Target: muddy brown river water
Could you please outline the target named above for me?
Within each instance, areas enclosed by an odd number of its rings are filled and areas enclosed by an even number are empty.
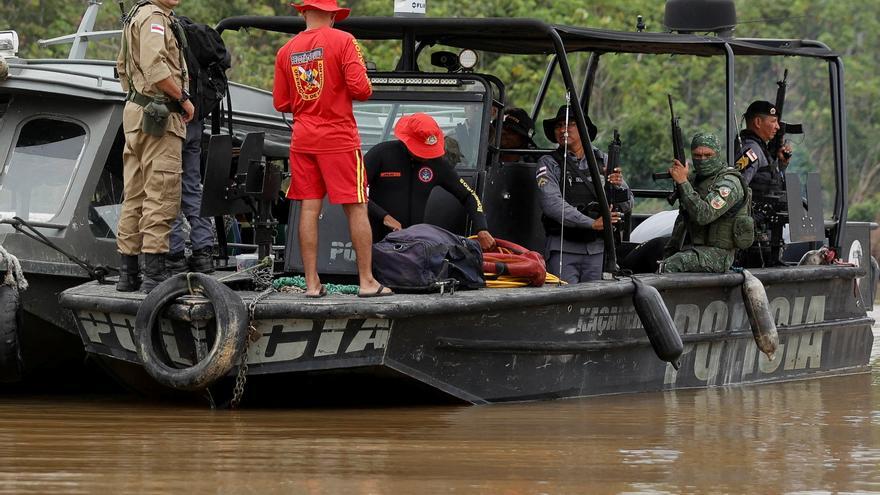
[[[876,326],[872,373],[782,384],[619,396],[517,405],[338,409],[210,411],[202,408],[144,403],[125,397],[0,397],[0,493],[184,493],[251,494],[283,493],[324,494],[488,493],[511,494],[570,493],[758,493],[763,494],[880,493],[880,330]]]

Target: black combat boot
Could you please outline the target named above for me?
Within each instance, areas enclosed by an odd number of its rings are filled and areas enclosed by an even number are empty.
[[[214,272],[213,255],[213,247],[210,246],[202,248],[193,251],[189,259],[189,271],[207,274]]]
[[[165,268],[169,271],[172,276],[181,273],[185,273],[190,271],[183,251],[166,255],[165,264]]]
[[[149,293],[160,283],[169,278],[170,275],[165,266],[165,253],[161,254],[145,253],[144,279],[141,288],[141,292],[145,293]]]
[[[136,292],[141,286],[139,259],[137,255],[121,255],[121,263],[119,273],[119,278],[116,287],[116,291],[127,292]]]

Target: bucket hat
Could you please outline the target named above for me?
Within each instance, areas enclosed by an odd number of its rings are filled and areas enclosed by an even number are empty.
[[[543,126],[545,135],[551,143],[556,143],[555,133],[554,130],[557,123],[565,119],[566,110],[566,106],[562,104],[557,112],[556,116],[553,118],[543,120]],[[598,129],[593,123],[588,115],[585,114],[585,121],[587,128],[589,137],[591,142],[594,141],[598,133]],[[574,112],[570,111],[569,114],[569,120],[574,119]]]
[[[340,22],[348,17],[351,9],[339,7],[336,0],[304,0],[302,4],[291,3],[290,5],[296,8],[301,13],[307,10],[320,10],[322,11],[336,13],[335,21]]]
[[[417,113],[401,118],[394,127],[394,135],[402,141],[410,152],[417,157],[424,159],[432,159],[442,157],[445,152],[445,137],[437,122],[429,115],[422,113]]]

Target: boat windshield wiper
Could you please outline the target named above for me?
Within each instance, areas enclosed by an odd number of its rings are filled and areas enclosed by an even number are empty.
[[[70,254],[55,244],[40,232],[38,231],[36,227],[25,220],[17,216],[10,219],[6,219],[0,220],[0,223],[11,225],[16,231],[36,241],[41,243],[63,255],[87,272],[90,278],[96,281],[100,284],[107,284],[106,280],[106,276],[113,272],[118,272],[117,268],[100,265],[95,266]]]

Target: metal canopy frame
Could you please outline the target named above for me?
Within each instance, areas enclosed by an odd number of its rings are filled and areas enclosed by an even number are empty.
[[[334,26],[363,40],[401,40],[403,48],[398,69],[413,70],[416,66],[417,44],[435,44],[507,54],[537,54],[554,55],[540,89],[532,114],[537,113],[545,95],[552,71],[558,65],[566,87],[571,95],[571,106],[585,149],[593,149],[585,123],[585,113],[582,98],[588,101],[589,95],[585,92],[579,95],[566,55],[572,52],[670,54],[702,56],[724,56],[726,60],[726,75],[728,163],[733,163],[733,143],[738,132],[734,104],[735,56],[797,56],[827,60],[829,67],[830,97],[833,118],[836,194],[834,205],[835,232],[831,244],[839,248],[845,238],[846,210],[848,187],[846,172],[847,161],[843,75],[843,65],[841,57],[820,41],[785,39],[742,39],[684,34],[612,31],[550,24],[534,19],[512,18],[441,18],[351,17]],[[222,20],[216,27],[219,32],[252,28],[294,35],[306,28],[302,17],[284,16],[238,16]],[[607,275],[618,271],[613,236],[610,229],[604,229],[605,259],[603,271]],[[594,183],[601,183],[599,167],[592,153],[586,153],[590,175]],[[604,223],[611,225],[611,217],[603,188],[597,190]]]

